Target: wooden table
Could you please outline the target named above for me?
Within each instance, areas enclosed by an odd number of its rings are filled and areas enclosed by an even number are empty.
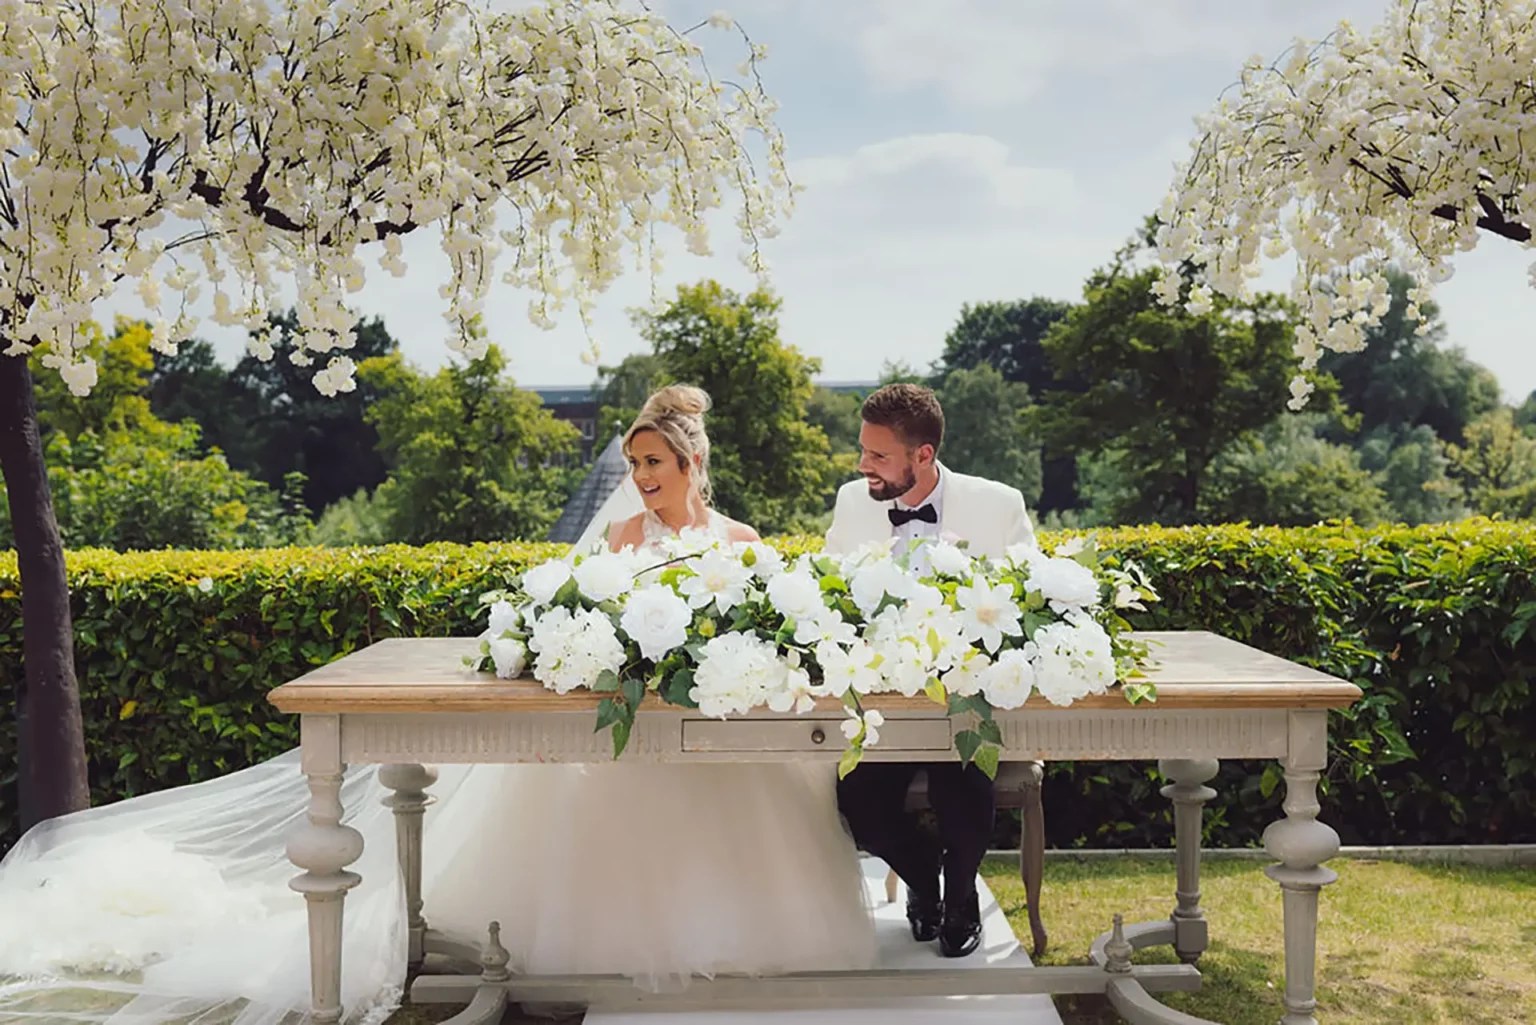
[[[1348,707],[1361,696],[1355,685],[1207,632],[1155,632],[1139,635],[1151,643],[1157,702],[1131,707],[1117,691],[1058,709],[1036,697],[1020,709],[996,712],[1005,760],[1157,760],[1175,807],[1177,899],[1168,920],[1115,927],[1092,944],[1090,966],[971,969],[937,967],[923,971],[808,973],[760,979],[703,978],[682,994],[652,994],[621,977],[541,977],[510,975],[495,935],[485,949],[459,946],[426,927],[421,901],[421,824],[436,763],[593,762],[612,760],[609,735],[593,731],[598,695],[586,691],[557,696],[531,679],[505,681],[464,671],[459,660],[476,646],[469,638],[384,640],[275,689],[269,698],[280,711],[301,715],[301,759],[311,795],[307,822],[292,835],[287,853],[302,873],[291,884],[308,902],[314,1021],[335,1022],[340,1016],[340,953],[344,896],[360,879],[346,868],[362,854],[362,836],[342,823],[341,776],[347,763],[381,764],[380,781],[391,790],[414,965],[431,952],[480,967],[479,974],[419,977],[412,991],[414,1000],[471,1002],[455,1022],[493,1021],[507,1002],[572,1002],[612,1008],[826,1006],[905,997],[965,994],[1103,993],[1130,1022],[1192,1025],[1200,1020],[1162,1006],[1150,993],[1199,987],[1196,963],[1208,942],[1199,889],[1201,814],[1221,759],[1278,759],[1285,778],[1284,816],[1264,832],[1265,849],[1278,860],[1265,871],[1283,890],[1286,1025],[1315,1024],[1314,981],[1318,894],[1338,876],[1322,864],[1339,851],[1337,832],[1318,820],[1318,779],[1326,764],[1328,709]],[[836,760],[842,751],[842,704],[827,699],[806,715],[760,712],[720,721],[648,698],[639,711],[624,760],[661,762]],[[966,727],[923,696],[878,695],[865,700],[887,716],[879,742],[866,759],[931,761],[953,758],[952,731]],[[1133,950],[1166,942],[1179,953],[1179,965],[1133,965]]]

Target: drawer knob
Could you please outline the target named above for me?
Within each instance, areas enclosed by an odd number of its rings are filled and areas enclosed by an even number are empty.
[[[813,743],[819,745],[825,742],[826,736],[824,732],[821,728],[818,727],[812,730],[811,739]]]

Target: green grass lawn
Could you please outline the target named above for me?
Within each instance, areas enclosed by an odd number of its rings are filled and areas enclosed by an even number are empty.
[[[1536,869],[1421,866],[1339,859],[1331,864],[1341,878],[1321,893],[1317,1015],[1322,1025],[1528,1025],[1536,1021]],[[1210,924],[1211,944],[1199,965],[1205,980],[1200,992],[1164,996],[1170,1006],[1227,1025],[1276,1025],[1284,1011],[1280,888],[1263,874],[1263,862],[1216,861],[1202,866],[1202,905]],[[1173,907],[1174,876],[1172,862],[1116,860],[1111,862],[1054,861],[1047,864],[1042,907],[1051,945],[1042,964],[1085,964],[1090,941],[1109,928],[1115,911],[1124,913],[1128,922],[1165,918]],[[1018,935],[1029,937],[1023,890],[1013,866],[999,861],[982,870]],[[1120,1020],[1102,998],[1060,997],[1056,1000],[1067,1025],[1116,1025]],[[1143,963],[1175,962],[1170,948],[1146,950],[1136,958]]]
[[[1341,879],[1323,891],[1320,918],[1317,1015],[1322,1025],[1528,1025],[1536,1022],[1536,869],[1414,866],[1340,859],[1331,864]],[[1202,905],[1210,923],[1211,945],[1199,964],[1205,979],[1200,992],[1164,996],[1170,1006],[1227,1025],[1276,1025],[1282,1014],[1283,973],[1280,890],[1262,873],[1263,862],[1207,862],[1202,871]],[[1051,861],[1046,868],[1043,910],[1052,945],[1042,964],[1087,964],[1087,947],[1119,910],[1131,922],[1165,918],[1173,906],[1174,873],[1171,861],[1116,860],[1091,862]],[[1023,890],[1013,865],[1002,861],[985,864],[983,872],[1019,936],[1029,937]],[[1056,998],[1066,1025],[1118,1025],[1121,1021],[1102,998]],[[389,1025],[425,1025],[451,1015],[457,1008],[404,1008]],[[1137,955],[1143,963],[1174,962],[1171,950],[1161,947]],[[508,1022],[538,1021],[512,1015]]]

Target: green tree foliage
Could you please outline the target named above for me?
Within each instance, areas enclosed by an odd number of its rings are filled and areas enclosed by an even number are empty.
[[[372,358],[359,367],[360,384],[377,396],[365,413],[390,464],[387,478],[374,495],[389,540],[415,544],[442,541],[465,542],[544,538],[571,491],[573,474],[553,464],[574,450],[579,437],[574,427],[553,417],[534,394],[519,389],[505,373],[506,359],[494,345],[482,358],[425,375],[406,364],[398,353]],[[341,529],[333,519],[327,529]]]
[[[1533,391],[1520,406],[1516,407],[1513,416],[1515,423],[1528,434],[1536,435],[1536,391]]]
[[[1046,353],[1043,340],[1051,328],[1066,317],[1073,307],[1070,303],[1038,297],[1025,300],[984,302],[963,305],[958,321],[945,338],[943,355],[937,371],[941,377],[956,369],[973,369],[985,365],[995,368],[1006,381],[1023,383],[1033,396],[1067,387],[1058,377]]]
[[[1362,467],[1359,452],[1318,436],[1327,418],[1316,414],[1293,415],[1287,414],[1231,443],[1213,462],[1200,499],[1200,517],[1203,522],[1282,526],[1307,526],[1331,520],[1349,520],[1368,525],[1390,518],[1392,510],[1372,474]]]
[[[711,441],[711,476],[720,510],[767,533],[810,526],[824,514],[836,485],[853,472],[848,459],[833,459],[827,434],[807,421],[807,407],[815,390],[811,380],[821,364],[780,340],[778,324],[779,298],[761,290],[742,296],[712,281],[679,287],[677,296],[657,313],[635,313],[636,328],[651,345],[665,381],[691,383],[708,391],[715,405],[708,421]]]
[[[859,453],[859,433],[861,426],[861,407],[865,395],[855,392],[834,390],[821,386],[815,386],[805,408],[808,422],[821,430],[827,436],[832,454],[845,456]]]
[[[1367,435],[1359,446],[1361,466],[1373,473],[1391,508],[1393,520],[1415,525],[1457,520],[1467,515],[1462,488],[1450,475],[1451,464],[1446,443],[1426,424],[1403,430],[1381,427]]]
[[[1079,454],[1118,450],[1122,472],[1132,475],[1110,511],[1117,522],[1189,523],[1197,518],[1205,478],[1214,458],[1235,440],[1269,422],[1284,403],[1294,366],[1288,308],[1279,297],[1261,296],[1245,307],[1223,301],[1202,315],[1162,306],[1152,293],[1153,272],[1130,267],[1133,248],[1126,249],[1108,269],[1095,273],[1085,287],[1085,300],[1052,329],[1042,343],[1059,377],[1082,381],[1083,392],[1051,392],[1042,397],[1035,416],[1048,451]]]
[[[196,422],[168,423],[154,416],[148,396],[153,362],[147,325],[120,318],[110,339],[98,333],[90,349],[99,366],[98,386],[86,397],[71,396],[55,373],[37,374],[37,398],[52,492],[63,541],[68,548],[103,547],[119,550],[171,548],[236,548],[290,543],[306,536],[309,521],[297,498],[305,482],[298,473],[283,481],[283,494],[231,466],[220,451],[204,449]],[[8,510],[0,505],[0,543],[13,544]]]
[[[230,370],[224,371],[205,342],[183,346],[176,356],[157,355],[150,392],[158,416],[180,419],[190,417],[202,425],[205,444],[223,447],[232,464],[275,486],[294,471],[306,474],[304,501],[315,514],[345,495],[374,488],[384,480],[386,470],[377,432],[364,413],[376,397],[367,383],[360,380],[355,391],[326,398],[312,383],[314,367],[299,367],[289,358],[299,326],[295,310],[270,316],[270,340],[276,351],[269,361],[248,353]],[[347,355],[358,363],[397,351],[398,345],[379,318],[358,322],[355,343]]]
[[[944,463],[957,471],[993,479],[1018,488],[1032,508],[1039,497],[1041,486],[1041,452],[1024,417],[1031,401],[1025,384],[1005,380],[999,371],[987,363],[972,369],[958,369],[948,374],[936,392],[945,413],[946,437],[941,455]]]
[[[1380,323],[1365,330],[1365,348],[1355,353],[1325,352],[1318,369],[1339,381],[1339,401],[1360,417],[1359,430],[1365,435],[1384,427],[1398,431],[1428,425],[1443,441],[1461,443],[1467,425],[1500,405],[1500,390],[1494,374],[1468,358],[1461,348],[1442,345],[1447,331],[1434,302],[1422,306],[1428,328],[1420,335],[1417,321],[1409,316],[1407,292],[1414,282],[1404,274],[1390,275],[1390,306]]]
[[[1464,445],[1451,445],[1449,452],[1455,475],[1462,484],[1475,511],[1485,515],[1498,514],[1514,518],[1530,518],[1536,515],[1536,440],[1515,425],[1513,411],[1507,407],[1500,407],[1468,425]]]

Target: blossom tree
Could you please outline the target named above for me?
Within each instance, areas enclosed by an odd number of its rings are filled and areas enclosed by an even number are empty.
[[[1315,47],[1301,42],[1273,66],[1252,59],[1234,90],[1198,121],[1200,132],[1160,212],[1159,252],[1163,265],[1162,300],[1207,309],[1214,293],[1243,299],[1263,260],[1294,252],[1298,268],[1290,291],[1302,314],[1294,345],[1303,371],[1314,367],[1323,349],[1356,352],[1390,305],[1388,269],[1395,264],[1419,282],[1409,297],[1413,317],[1433,286],[1451,277],[1454,254],[1472,249],[1485,233],[1530,246],[1536,215],[1536,0],[1393,0],[1382,23],[1365,34],[1345,22]],[[1310,387],[1299,373],[1292,381],[1292,408],[1303,406]]]
[[[530,317],[545,327],[567,299],[583,313],[632,253],[643,266],[657,267],[656,228],[671,224],[697,253],[707,251],[707,218],[735,194],[748,265],[762,269],[758,246],[790,207],[781,139],[756,69],[763,51],[749,42],[739,84],[712,78],[694,36],[620,0],[546,0],[508,14],[460,0],[0,0],[0,458],[13,520],[23,594],[25,678],[17,693],[23,826],[89,804],[64,560],[43,462],[28,356],[32,350],[78,394],[89,393],[98,372],[85,350],[93,304],[130,281],[151,313],[154,347],[169,353],[197,327],[190,310],[209,302],[217,323],[249,329],[255,353],[273,358],[266,317],[288,280],[297,292],[300,329],[284,357],[314,369],[314,385],[328,396],[353,388],[352,323],[345,299],[363,285],[368,246],[383,270],[402,276],[402,235],[438,228],[451,273],[441,289],[452,347],[476,357],[485,345],[469,328],[496,279],[531,292]]]

